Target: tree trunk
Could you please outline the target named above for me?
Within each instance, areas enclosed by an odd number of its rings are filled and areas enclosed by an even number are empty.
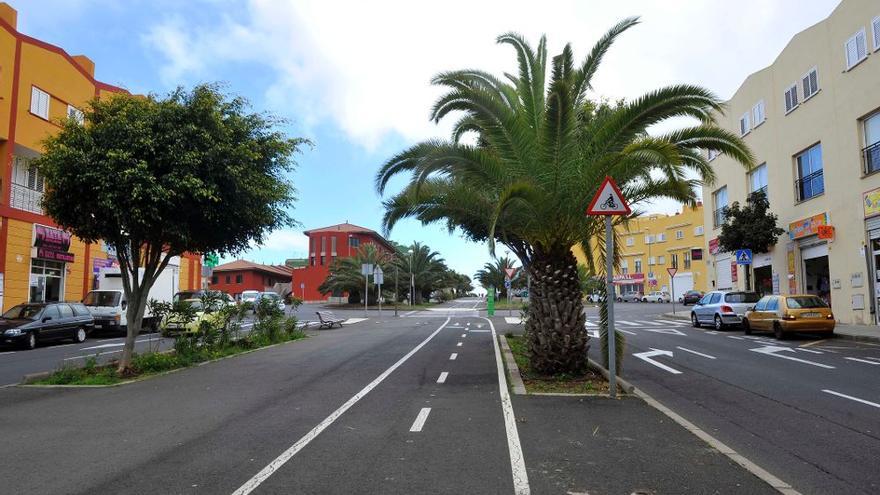
[[[526,323],[526,334],[529,346],[531,367],[537,372],[548,375],[566,373],[582,373],[587,367],[588,336],[585,327],[585,318],[575,257],[568,248],[560,247],[553,251],[546,253],[536,250],[528,267],[531,276],[530,315]]]
[[[128,301],[128,306],[126,310],[126,318],[127,322],[126,337],[119,362],[117,371],[121,374],[125,373],[130,367],[136,339],[140,332],[142,327],[143,317],[146,306],[146,298],[150,288],[141,284],[137,291],[133,291]]]

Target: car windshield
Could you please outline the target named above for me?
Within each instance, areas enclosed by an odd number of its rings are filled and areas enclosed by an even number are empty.
[[[201,311],[203,307],[203,306],[202,302],[198,299],[188,299],[182,301],[182,304],[185,304],[192,308],[196,311]]]
[[[754,303],[758,301],[760,297],[757,293],[749,292],[733,292],[725,295],[724,302],[731,303]]]
[[[35,320],[41,311],[43,307],[39,305],[22,304],[24,305],[18,305],[12,308],[3,314],[3,318],[12,319],[28,319]]]
[[[195,299],[199,297],[201,291],[182,291],[174,294],[173,301],[176,302],[186,300]]]
[[[112,291],[90,291],[82,302],[87,306],[105,306],[114,307],[118,305],[122,295],[118,292]]]
[[[786,298],[786,306],[790,309],[804,309],[823,308],[827,308],[828,306],[823,300],[816,296],[797,296],[795,297],[790,297]]]

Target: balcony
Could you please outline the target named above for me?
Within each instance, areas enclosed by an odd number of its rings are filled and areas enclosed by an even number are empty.
[[[38,214],[44,214],[41,204],[43,193],[20,184],[13,183],[11,189],[11,194],[10,207]]]
[[[880,142],[877,142],[863,149],[862,152],[864,171],[865,175],[871,174],[880,170]]]
[[[824,177],[823,170],[820,169],[803,177],[796,180],[795,185],[798,201],[805,201],[819,195],[824,194]]]

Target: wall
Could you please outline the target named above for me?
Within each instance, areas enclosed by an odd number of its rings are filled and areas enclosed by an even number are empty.
[[[272,274],[257,270],[233,270],[215,271],[214,276],[218,277],[218,283],[209,283],[209,287],[213,290],[218,290],[236,296],[247,290],[252,290],[263,291],[270,290],[275,283],[287,283],[291,280],[280,275]],[[236,277],[240,275],[243,278],[241,283],[236,283]],[[228,276],[230,282],[225,282]]]
[[[368,243],[374,244],[384,251],[389,250],[376,240],[373,234],[365,233],[355,233],[328,231],[330,232],[315,232],[310,235],[309,261],[310,265],[306,267],[294,269],[291,279],[291,289],[296,296],[302,298],[305,293],[305,301],[312,301],[327,300],[332,294],[321,294],[317,289],[326,279],[329,274],[329,268],[333,260],[331,237],[337,238],[337,246],[336,257],[341,258],[354,256],[359,248]],[[321,236],[327,237],[324,265],[320,263]],[[348,240],[349,236],[357,238],[360,244],[358,248],[348,246]],[[300,288],[300,283],[305,284],[305,289]]]

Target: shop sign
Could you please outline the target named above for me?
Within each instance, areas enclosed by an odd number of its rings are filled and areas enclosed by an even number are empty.
[[[694,248],[692,249],[691,250],[691,257],[692,261],[699,261],[703,259],[702,251],[703,250],[698,248]]]
[[[42,225],[34,224],[34,253],[31,255],[36,258],[54,261],[69,262],[74,262],[74,254],[69,252],[71,241],[71,234],[62,230]]]
[[[714,239],[709,240],[708,247],[709,248],[709,252],[711,255],[715,255],[719,253],[720,251],[720,244],[718,238],[714,238]]]
[[[863,201],[864,217],[867,218],[880,214],[880,188],[876,188],[874,189],[863,193]]]
[[[615,275],[613,278],[613,282],[617,284],[636,283],[643,283],[645,277],[643,273],[632,273],[634,274]]]
[[[828,217],[827,213],[822,213],[817,215],[793,222],[789,226],[789,231],[790,239],[793,240],[817,234],[820,225],[828,225]]]
[[[738,281],[738,272],[737,268],[738,266],[735,258],[731,260],[731,280],[734,284]]]
[[[821,239],[831,240],[834,236],[834,227],[827,225],[820,225],[817,229],[818,238]]]
[[[112,259],[97,258],[93,258],[93,272],[98,275],[102,269],[111,268],[115,266],[118,266],[118,262]]]
[[[795,245],[791,242],[787,247],[787,275],[789,286],[789,294],[796,294],[797,292],[796,272],[795,251]]]

